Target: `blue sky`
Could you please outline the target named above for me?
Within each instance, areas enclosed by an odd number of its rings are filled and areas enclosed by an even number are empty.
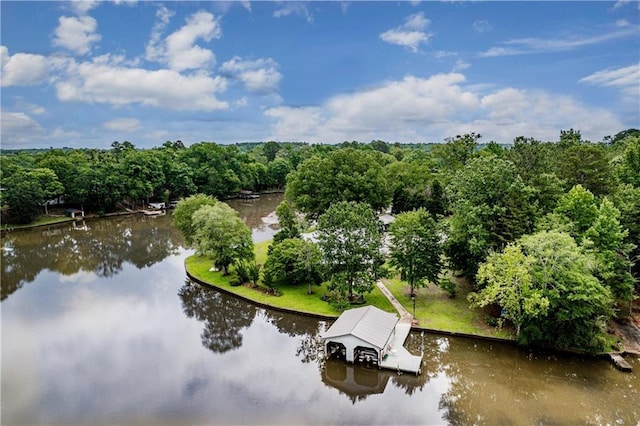
[[[483,135],[482,141],[509,143],[519,135],[557,141],[561,129],[578,128],[586,139],[596,141],[630,127],[640,128],[640,4],[636,1],[582,2],[211,2],[122,1],[0,2],[1,13],[2,109],[2,148],[85,147],[108,148],[113,141],[130,141],[138,147],[156,147],[167,141],[233,143],[251,141],[304,141],[312,143],[383,140],[390,142],[441,142],[449,136],[474,131]]]

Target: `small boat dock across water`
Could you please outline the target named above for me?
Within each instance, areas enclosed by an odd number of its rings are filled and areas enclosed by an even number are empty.
[[[380,368],[390,369],[399,372],[421,374],[422,357],[411,354],[403,345],[411,329],[411,319],[404,318],[399,320],[396,314],[386,312],[372,306],[366,306],[345,311],[322,336],[325,342],[325,353],[329,356],[343,359],[347,362],[354,363],[364,363],[376,365]]]

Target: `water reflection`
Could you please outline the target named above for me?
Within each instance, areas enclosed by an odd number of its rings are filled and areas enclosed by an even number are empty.
[[[252,323],[256,315],[256,307],[240,299],[228,296],[213,289],[203,287],[187,279],[185,284],[178,293],[182,301],[184,313],[188,316],[204,323],[204,329],[201,335],[203,345],[215,353],[223,353],[241,347],[243,342],[242,330],[249,327]]]
[[[640,360],[629,359],[636,372],[629,374],[620,373],[604,361],[521,350],[510,345],[416,333],[410,334],[406,345],[413,354],[424,353],[423,374],[418,376],[325,360],[320,332],[329,327],[326,321],[259,308],[231,296],[184,281],[184,259],[190,251],[178,248],[182,241],[167,217],[150,218],[140,216],[86,222],[86,229],[59,227],[9,234],[3,238],[2,267],[2,424],[367,424],[371,425],[480,424],[637,424],[640,419]],[[261,232],[273,231],[260,203],[252,202]]]
[[[2,236],[2,279],[1,300],[5,299],[26,283],[32,282],[42,270],[49,270],[67,276],[82,272],[93,272],[99,277],[111,277],[122,271],[123,264],[129,263],[140,269],[149,267],[162,261],[169,256],[177,253],[183,242],[181,235],[172,225],[170,215],[155,217],[136,215],[102,220],[76,222],[25,231],[7,233]]]
[[[261,242],[271,239],[273,235],[279,228],[275,214],[275,210],[283,198],[283,194],[278,193],[274,194],[264,194],[258,199],[245,200],[237,199],[232,199],[225,202],[235,209],[243,220],[252,230],[253,238],[254,242]]]

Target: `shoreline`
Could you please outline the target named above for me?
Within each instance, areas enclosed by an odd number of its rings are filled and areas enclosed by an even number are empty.
[[[339,315],[329,315],[318,313],[302,311],[290,308],[285,308],[256,300],[233,291],[233,290],[222,285],[199,278],[193,275],[185,262],[185,272],[187,277],[191,280],[203,286],[210,287],[229,295],[239,298],[260,307],[273,310],[315,318],[322,320],[327,320],[331,321],[337,319]],[[416,325],[411,325],[411,331],[420,332],[425,332],[439,335],[479,340],[500,343],[505,343],[517,346],[514,339],[490,336],[437,329]],[[575,355],[590,355],[569,351],[557,351]]]
[[[566,356],[575,356],[587,358],[598,358],[610,362],[613,366],[621,371],[627,372],[632,370],[627,369],[622,358],[623,363],[619,362],[622,355],[638,357],[636,353],[625,351],[614,351],[599,353],[591,353],[565,349],[537,347],[520,347],[514,339],[491,336],[430,328],[417,325],[411,325],[411,332],[424,332],[429,334],[477,340],[496,343],[507,344],[517,348],[534,351],[544,352]],[[185,260],[185,272],[188,279],[202,286],[212,288],[262,308],[313,318],[326,321],[333,321],[337,319],[339,315],[329,315],[318,313],[301,311],[299,310],[272,305],[233,291],[233,289],[225,287],[224,285],[198,278],[189,270]]]

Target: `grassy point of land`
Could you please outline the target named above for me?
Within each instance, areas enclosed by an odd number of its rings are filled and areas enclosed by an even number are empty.
[[[269,293],[267,288],[259,283],[257,288],[250,285],[232,286],[231,284],[236,278],[232,267],[229,276],[224,276],[218,271],[210,271],[212,263],[208,258],[192,255],[185,260],[185,267],[190,274],[199,280],[257,303],[271,307],[296,311],[303,313],[337,317],[341,313],[321,298],[328,291],[327,283],[312,287],[313,294],[307,294],[308,287],[304,285],[294,286],[280,286],[281,296],[275,296]],[[469,285],[462,280],[457,280],[458,292],[455,298],[449,298],[445,292],[432,285],[426,288],[416,289],[416,315],[420,328],[449,332],[509,339],[514,338],[508,329],[499,330],[484,323],[485,313],[481,310],[470,310],[466,297],[469,292]],[[408,284],[395,278],[382,280],[396,298],[410,313],[413,309],[413,304],[409,297]],[[366,296],[367,303],[388,312],[397,312],[376,286],[373,291]],[[268,247],[272,241],[268,241],[255,244],[256,263],[263,264],[266,260]]]
[[[308,285],[288,286],[280,286],[281,296],[275,296],[268,293],[268,289],[259,282],[258,288],[248,285],[234,286],[230,285],[236,278],[232,267],[229,276],[224,276],[218,271],[211,271],[212,261],[204,257],[192,255],[185,260],[185,267],[192,276],[206,283],[263,305],[305,313],[326,316],[338,316],[342,313],[321,298],[328,291],[327,283],[312,287],[313,294],[307,294]],[[389,312],[395,312],[393,307],[380,291],[376,288],[372,293],[366,296],[367,303]],[[266,260],[268,247],[272,241],[268,241],[255,244],[254,250],[256,254],[256,263],[263,264]]]

